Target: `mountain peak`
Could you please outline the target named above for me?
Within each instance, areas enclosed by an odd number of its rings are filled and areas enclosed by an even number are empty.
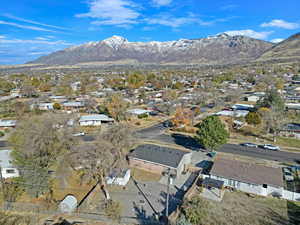
[[[114,36],[99,42],[93,42],[70,48],[66,51],[59,51],[35,60],[34,63],[51,64],[73,64],[85,62],[110,62],[119,61],[117,62],[132,60],[139,63],[184,64],[225,64],[243,62],[257,58],[268,49],[273,46],[273,44],[254,39],[245,39],[243,42],[236,38],[232,38],[227,34],[220,34],[209,38],[193,39],[182,39],[175,41],[168,41],[162,42],[158,41],[144,42],[130,42],[123,37],[118,36]]]
[[[113,36],[102,41],[106,44],[113,48],[117,48],[121,45],[125,43],[128,43],[128,40],[125,38],[121,36],[113,35]]]
[[[216,37],[223,38],[231,37],[230,36],[230,35],[226,33],[220,33],[216,35]]]

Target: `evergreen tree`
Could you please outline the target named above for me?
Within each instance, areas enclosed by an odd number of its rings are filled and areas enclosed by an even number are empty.
[[[210,116],[203,120],[203,121],[198,127],[197,135],[196,137],[199,143],[205,148],[210,150],[214,150],[220,146],[221,145],[226,143],[229,136],[229,134],[225,127],[225,126],[217,116]]]

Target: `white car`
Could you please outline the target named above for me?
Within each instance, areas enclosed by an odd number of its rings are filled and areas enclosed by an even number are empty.
[[[83,132],[78,132],[80,133],[76,133],[71,136],[77,137],[80,136],[84,136],[86,134]]]
[[[242,143],[240,144],[241,146],[250,147],[256,148],[259,146],[253,143]]]
[[[280,150],[280,147],[269,144],[265,144],[261,146],[265,149],[276,151]]]

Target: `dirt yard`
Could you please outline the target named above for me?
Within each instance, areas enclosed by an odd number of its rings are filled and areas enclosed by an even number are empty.
[[[209,201],[208,212],[206,216],[207,225],[300,225],[300,203],[289,202],[285,200],[281,200],[272,198],[254,197],[249,197],[246,193],[236,192],[232,193],[230,192],[226,192],[222,202],[221,203],[217,202]]]

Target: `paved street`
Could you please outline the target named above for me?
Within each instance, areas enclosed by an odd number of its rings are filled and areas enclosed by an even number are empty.
[[[281,151],[277,151],[265,150],[260,148],[256,148],[244,147],[239,145],[229,144],[225,144],[217,151],[228,153],[251,157],[262,159],[271,160],[290,163],[300,163],[300,154],[291,152]],[[171,135],[163,133],[167,128],[161,123],[152,127],[141,130],[136,137],[143,139],[147,139],[170,144],[176,144],[192,150],[203,150],[194,138],[180,134],[173,134]]]
[[[0,141],[0,148],[3,148],[8,146],[8,142],[3,140],[4,141]]]
[[[162,122],[154,125],[150,127],[139,130],[135,132],[135,136],[138,138],[143,139],[147,139],[155,137],[164,133],[164,132],[167,128],[166,123],[168,122],[166,121],[167,122]]]
[[[221,147],[219,151],[222,152],[247,156],[264,159],[278,161],[283,162],[296,163],[300,163],[300,155],[299,153],[295,153],[282,151],[276,151],[266,150],[261,148],[257,148],[245,147],[237,145],[231,144],[227,144],[222,147]]]

